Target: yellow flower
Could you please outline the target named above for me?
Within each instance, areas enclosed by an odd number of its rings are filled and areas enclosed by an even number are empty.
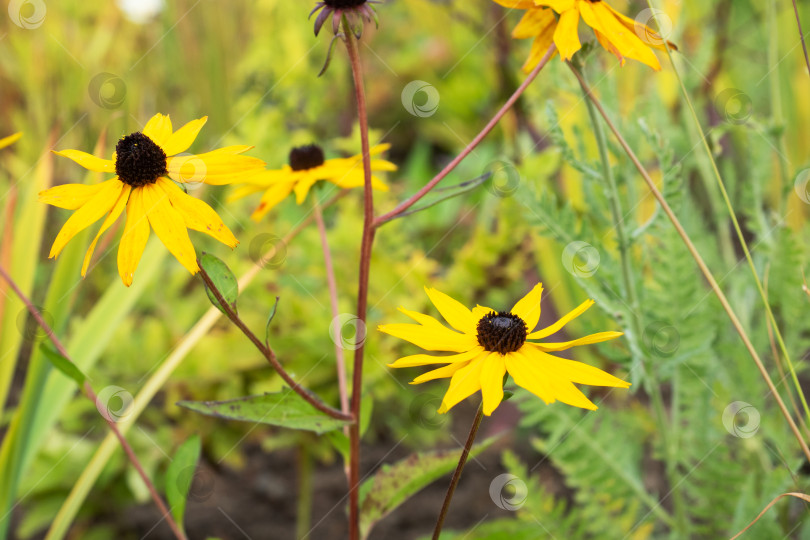
[[[563,60],[570,60],[581,47],[578,30],[580,16],[593,29],[599,43],[618,58],[623,66],[626,58],[635,59],[657,70],[661,69],[660,63],[651,48],[665,50],[664,39],[646,25],[625,16],[614,9],[605,0],[493,0],[506,7],[528,10],[519,24],[513,32],[513,38],[518,39],[534,37],[535,39],[529,59],[524,67],[525,72],[531,71],[538,63],[550,45],[554,42]],[[671,49],[678,50],[674,44],[667,42]],[[555,17],[553,11],[558,14],[560,18]]]
[[[194,274],[198,271],[195,249],[190,240],[187,229],[200,231],[233,248],[238,242],[213,209],[202,201],[188,195],[174,183],[223,185],[237,181],[264,168],[265,163],[257,158],[239,155],[253,148],[249,146],[232,146],[197,155],[179,155],[187,150],[207,120],[207,116],[193,121],[173,132],[170,117],[156,113],[141,131],[120,138],[111,160],[106,160],[78,150],[66,150],[54,153],[72,160],[88,170],[113,174],[117,177],[95,185],[65,184],[40,192],[39,200],[47,204],[75,211],[62,228],[54,241],[49,257],[55,259],[74,235],[106,216],[101,227],[86,253],[81,272],[84,277],[99,238],[118,218],[126,207],[126,223],[118,251],[118,271],[125,285],[129,287],[150,234],[150,228],[184,267]]]
[[[434,289],[426,288],[427,294],[442,316],[456,331],[450,329],[431,316],[399,308],[403,313],[420,324],[392,324],[379,326],[379,330],[412,343],[426,350],[453,352],[451,356],[436,356],[421,354],[401,358],[388,366],[398,368],[438,364],[448,364],[419,376],[411,384],[418,384],[440,378],[452,378],[438,413],[444,413],[480,389],[482,393],[484,414],[489,415],[497,408],[503,397],[504,374],[509,373],[517,385],[527,389],[548,404],[557,400],[572,406],[593,410],[597,408],[573,383],[600,386],[627,388],[630,384],[587,364],[561,358],[548,354],[576,346],[602,342],[622,336],[622,332],[601,332],[563,343],[532,342],[553,335],[595,303],[588,300],[553,324],[541,330],[533,331],[539,322],[542,284],[538,284],[508,312],[499,312],[480,305],[471,310],[449,296]]]
[[[23,133],[19,132],[0,139],[0,149],[4,148],[12,144],[21,138],[22,134]]]
[[[257,192],[264,192],[259,205],[252,215],[252,219],[258,221],[274,207],[294,191],[298,205],[303,203],[311,187],[317,182],[323,180],[328,181],[342,188],[362,187],[364,183],[364,172],[361,154],[348,158],[325,160],[323,150],[315,144],[294,148],[289,154],[289,164],[278,170],[265,170],[247,179],[245,185],[236,190],[228,200],[236,200]],[[392,163],[379,159],[371,159],[371,171],[394,171],[398,168]],[[373,157],[390,149],[390,144],[381,144],[371,148],[370,153]],[[388,186],[375,176],[372,176],[372,188],[388,192]]]

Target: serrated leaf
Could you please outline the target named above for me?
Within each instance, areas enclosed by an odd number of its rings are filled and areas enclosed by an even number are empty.
[[[375,524],[389,514],[410,497],[437,479],[454,470],[462,453],[462,449],[453,449],[416,453],[394,464],[384,465],[373,477],[362,484],[360,488],[360,525],[362,538],[366,538]],[[475,457],[491,445],[498,437],[492,437],[471,448],[470,457]]]
[[[240,398],[223,401],[180,401],[178,405],[196,412],[217,417],[248,422],[261,423],[294,429],[312,431],[319,434],[341,428],[349,422],[332,418],[316,409],[288,387],[280,392]]]
[[[189,491],[191,487],[199,458],[201,449],[201,443],[200,436],[195,434],[183,443],[176,452],[172,461],[168,467],[166,474],[166,483],[165,490],[171,512],[177,524],[183,529],[183,520]]]
[[[214,285],[222,297],[236,314],[237,311],[238,285],[236,277],[227,265],[221,260],[215,256],[208,253],[202,253],[200,260],[200,265],[209,276]],[[206,292],[212,304],[225,314],[225,311],[214,294],[205,283]]]
[[[47,360],[59,371],[76,382],[81,388],[87,378],[85,374],[72,362],[53,349],[52,349],[44,344],[40,347]]]

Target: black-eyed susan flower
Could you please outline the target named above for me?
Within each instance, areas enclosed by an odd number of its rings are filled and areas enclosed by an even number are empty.
[[[664,39],[646,25],[625,16],[614,9],[605,0],[493,0],[506,7],[528,10],[512,34],[515,39],[534,38],[535,42],[524,70],[531,71],[537,64],[553,41],[564,60],[570,60],[581,47],[578,30],[580,17],[593,29],[599,43],[607,50],[614,54],[623,66],[626,58],[637,60],[657,70],[662,69],[653,49],[665,50]],[[674,44],[667,42],[671,49],[678,50]]]
[[[4,148],[12,144],[21,138],[22,134],[23,133],[19,132],[5,137],[0,139],[0,149]]]
[[[471,310],[447,295],[431,288],[425,288],[430,300],[453,329],[449,329],[436,319],[428,315],[399,308],[406,315],[419,324],[381,324],[379,330],[414,344],[426,350],[456,353],[445,357],[421,354],[401,358],[388,366],[400,368],[437,364],[447,364],[417,377],[411,384],[417,384],[441,378],[451,378],[449,386],[438,412],[443,413],[481,389],[484,414],[490,415],[502,401],[505,373],[511,375],[515,383],[536,395],[549,405],[557,400],[572,406],[593,410],[597,408],[574,384],[628,388],[630,384],[587,364],[561,358],[549,354],[577,346],[602,342],[622,336],[621,332],[602,332],[565,342],[537,342],[554,334],[595,303],[589,299],[549,327],[534,331],[539,321],[542,284],[538,284],[509,311],[497,311],[480,305]]]
[[[316,6],[310,14],[310,17],[320,11],[316,19],[314,28],[316,37],[325,23],[331,16],[332,22],[332,29],[335,36],[339,33],[342,20],[345,17],[354,34],[359,38],[362,32],[363,20],[367,22],[377,21],[377,16],[373,4],[381,3],[376,0],[324,0],[318,2]]]
[[[61,229],[52,246],[49,257],[56,258],[71,238],[103,217],[104,221],[86,253],[81,272],[84,277],[99,238],[119,217],[126,207],[126,223],[118,251],[118,271],[125,285],[130,286],[136,269],[152,229],[179,262],[194,275],[198,270],[195,249],[190,240],[187,229],[200,231],[233,248],[239,243],[213,209],[203,201],[190,196],[174,183],[223,185],[235,182],[264,168],[265,163],[257,158],[240,155],[253,147],[247,146],[232,146],[197,155],[179,155],[189,149],[208,117],[193,120],[174,132],[169,116],[155,114],[142,130],[120,138],[111,160],[106,160],[78,150],[65,150],[54,153],[72,160],[88,170],[117,175],[111,179],[96,185],[66,184],[40,192],[39,200],[47,204],[75,211]]]
[[[361,154],[350,157],[326,160],[322,149],[315,144],[293,148],[289,155],[289,164],[280,169],[263,171],[247,179],[231,196],[228,200],[236,200],[257,192],[264,192],[257,209],[252,213],[252,219],[258,221],[274,207],[294,191],[297,203],[302,204],[312,186],[319,181],[327,181],[345,189],[364,186],[364,172]],[[394,171],[398,168],[392,163],[379,159],[371,159],[372,172]],[[372,188],[382,191],[388,191],[388,186],[376,176],[372,175]],[[369,149],[371,156],[378,155],[390,149],[390,144],[380,144]]]

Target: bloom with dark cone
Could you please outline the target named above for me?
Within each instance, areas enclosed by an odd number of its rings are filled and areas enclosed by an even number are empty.
[[[429,298],[453,331],[431,316],[399,308],[406,315],[419,324],[381,324],[379,330],[412,343],[426,350],[456,353],[445,357],[421,354],[401,358],[388,367],[401,368],[437,364],[447,364],[417,377],[412,385],[441,378],[450,378],[450,384],[438,412],[442,414],[480,389],[482,393],[484,414],[490,415],[502,401],[505,373],[511,375],[515,383],[536,395],[549,405],[557,400],[572,406],[593,410],[597,408],[574,384],[628,388],[630,384],[588,364],[560,358],[549,353],[565,350],[575,346],[598,343],[620,337],[620,332],[601,332],[570,341],[557,343],[535,341],[551,336],[594,304],[593,300],[588,300],[553,324],[543,329],[534,331],[539,321],[542,285],[538,284],[509,311],[498,311],[478,305],[471,310],[437,289],[425,288]]]
[[[377,14],[372,4],[381,3],[376,0],[324,0],[319,2],[310,14],[310,17],[318,12],[314,28],[316,37],[320,32],[323,26],[331,17],[332,33],[336,35],[340,32],[340,28],[344,15],[350,28],[358,39],[362,33],[363,21],[369,22],[374,21],[377,25]]]
[[[266,164],[259,159],[241,155],[252,146],[232,146],[197,155],[181,155],[191,146],[208,117],[193,120],[174,132],[169,116],[156,114],[141,131],[120,138],[110,161],[76,150],[65,150],[54,153],[69,158],[90,171],[116,174],[114,178],[96,185],[64,184],[39,193],[39,201],[61,208],[75,210],[58,234],[50,251],[50,258],[57,257],[71,238],[100,219],[105,218],[98,232],[86,253],[81,272],[85,276],[95,248],[102,234],[107,231],[126,209],[126,223],[118,251],[118,268],[120,276],[126,286],[130,285],[152,229],[181,264],[193,274],[199,270],[195,250],[186,230],[191,229],[205,233],[233,248],[239,243],[214,210],[206,203],[189,195],[174,183],[223,185],[238,181],[263,169]]]
[[[512,34],[514,39],[535,38],[530,55],[523,69],[528,73],[536,66],[551,44],[555,44],[563,60],[570,60],[581,47],[578,29],[580,18],[592,28],[599,43],[607,50],[615,55],[623,66],[626,58],[637,60],[657,70],[662,69],[653,49],[666,50],[665,40],[646,25],[625,16],[614,9],[604,0],[493,0],[498,4],[511,8],[528,10]],[[674,44],[666,42],[670,49],[678,50]]]

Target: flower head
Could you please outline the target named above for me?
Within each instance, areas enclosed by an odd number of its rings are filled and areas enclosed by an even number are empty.
[[[377,17],[376,12],[372,4],[377,4],[381,2],[374,0],[324,0],[318,2],[316,6],[310,14],[310,17],[320,11],[316,19],[314,28],[316,37],[319,33],[323,26],[330,17],[332,18],[332,30],[335,35],[339,34],[341,22],[345,16],[349,26],[358,39],[362,33],[363,24],[363,20],[370,23],[373,19],[377,23]]]
[[[497,311],[480,305],[471,310],[449,296],[434,289],[426,288],[427,294],[442,316],[456,330],[451,330],[431,316],[398,308],[419,324],[381,324],[379,330],[412,343],[426,350],[456,353],[445,357],[420,354],[401,358],[388,366],[400,368],[437,364],[447,364],[417,377],[411,384],[417,384],[441,378],[452,378],[438,413],[444,413],[480,389],[482,393],[484,414],[490,415],[502,401],[505,373],[511,375],[517,385],[527,389],[548,404],[558,401],[577,407],[593,410],[597,408],[574,384],[628,388],[630,384],[587,364],[557,357],[549,353],[565,350],[575,346],[602,342],[622,336],[621,332],[602,332],[566,342],[537,342],[555,333],[594,304],[593,300],[588,300],[550,326],[534,331],[539,321],[542,284],[538,284],[509,311]]]
[[[23,133],[19,132],[0,139],[0,149],[4,148],[12,144],[21,138],[22,134]]]
[[[266,163],[256,158],[240,155],[253,147],[247,146],[232,146],[197,155],[179,155],[189,149],[208,117],[195,120],[173,132],[170,117],[157,113],[141,131],[121,137],[111,160],[106,160],[78,150],[65,150],[54,153],[71,159],[88,170],[112,174],[116,177],[96,185],[65,184],[40,192],[39,200],[47,204],[75,211],[62,228],[54,241],[49,257],[56,258],[69,240],[82,230],[104,217],[101,227],[86,253],[81,272],[85,276],[96,245],[102,235],[119,217],[126,207],[126,224],[118,251],[118,273],[126,286],[130,284],[152,229],[179,262],[194,275],[198,270],[195,251],[186,229],[200,231],[233,248],[239,243],[213,209],[202,201],[190,196],[175,184],[229,184],[263,169]]]
[[[360,187],[364,185],[364,173],[361,154],[352,157],[326,160],[323,150],[315,144],[292,148],[289,157],[289,163],[280,169],[263,171],[245,180],[245,184],[234,192],[229,200],[235,200],[257,192],[264,192],[258,207],[251,216],[257,222],[274,207],[294,191],[298,205],[303,203],[311,187],[317,182],[322,180],[330,182],[342,188]],[[371,171],[394,171],[398,168],[392,163],[379,159],[371,159]],[[372,176],[372,188],[387,192],[388,187],[376,176]],[[370,152],[372,156],[383,153],[390,148],[390,143],[371,147]]]
[[[605,0],[493,0],[506,7],[528,10],[513,32],[513,39],[535,38],[529,58],[524,66],[524,70],[529,72],[536,66],[553,42],[559,51],[563,60],[570,60],[581,47],[578,30],[580,16],[593,29],[599,43],[618,58],[623,66],[626,58],[637,60],[657,70],[662,68],[652,49],[666,50],[665,40],[646,25],[625,16],[614,9]],[[671,49],[678,50],[674,44],[667,42]]]

